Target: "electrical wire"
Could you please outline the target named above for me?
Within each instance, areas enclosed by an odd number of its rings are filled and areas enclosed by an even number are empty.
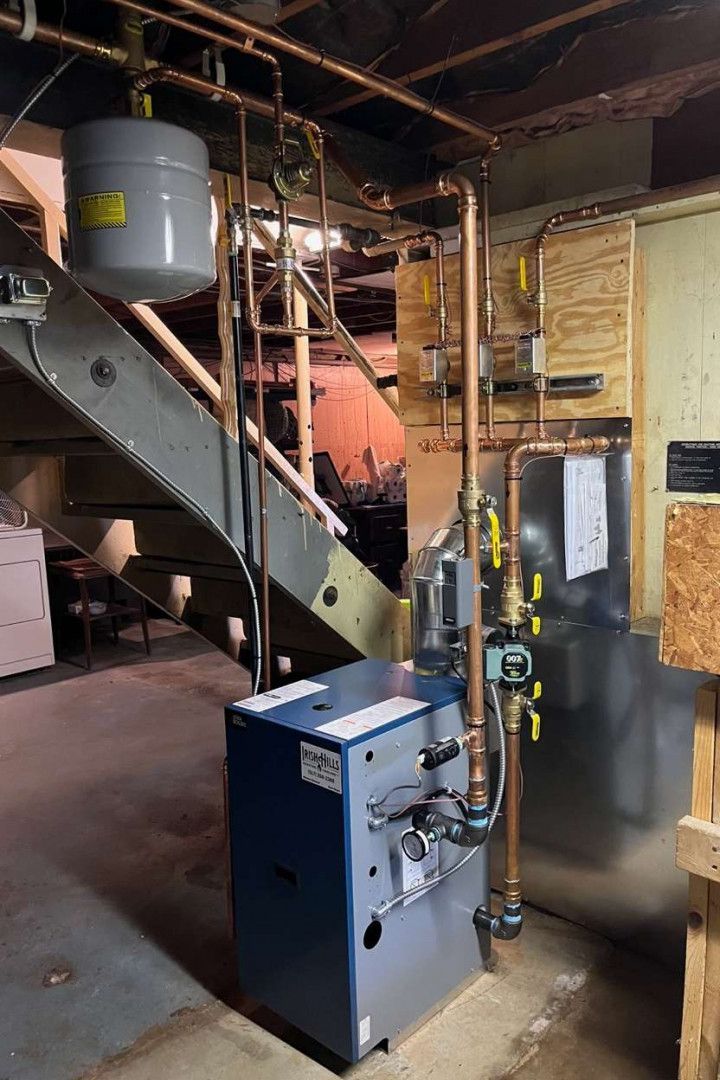
[[[253,676],[253,695],[258,692],[262,668],[262,653],[258,599],[254,583],[243,554],[225,530],[212,518],[207,510],[162,473],[151,463],[133,451],[133,455],[151,475],[163,485],[168,487],[206,523],[232,550],[239,562],[247,582],[250,598],[251,611],[256,630],[258,645]],[[30,321],[25,324],[28,348],[35,367],[45,382],[52,387],[53,391],[94,427],[99,428],[107,439],[126,455],[128,451],[127,444],[76,401],[58,385],[56,373],[50,373],[40,357],[37,341],[37,323]]]
[[[55,68],[38,83],[26,98],[12,118],[9,119],[0,132],[0,150],[4,147],[8,139],[18,125],[34,106],[37,102],[62,74],[80,57],[81,53],[74,53],[57,63]]]

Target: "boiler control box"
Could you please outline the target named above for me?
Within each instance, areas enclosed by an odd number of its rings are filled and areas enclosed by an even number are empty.
[[[235,924],[241,989],[347,1061],[356,1061],[380,1042],[397,1038],[474,973],[484,970],[490,944],[472,925],[476,905],[489,903],[488,845],[482,846],[456,874],[437,880],[469,853],[447,841],[436,844],[422,861],[413,863],[402,851],[401,840],[412,821],[408,803],[444,787],[466,791],[468,760],[464,753],[418,780],[414,765],[421,747],[463,732],[464,685],[456,678],[418,676],[387,661],[367,659],[226,707],[229,807]],[[460,816],[455,795],[444,792],[443,811]],[[373,914],[407,891],[381,919]]]

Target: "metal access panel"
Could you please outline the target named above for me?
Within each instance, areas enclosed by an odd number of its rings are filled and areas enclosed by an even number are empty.
[[[409,816],[372,828],[379,808],[367,805],[373,799],[392,814],[419,794],[414,766],[418,751],[431,741],[462,733],[464,688],[457,678],[419,677],[400,666],[377,660],[365,660],[231,706],[226,709],[232,870],[240,984],[243,991],[346,1060],[355,1062],[380,1042],[395,1039],[471,975],[484,969],[489,951],[487,935],[476,932],[471,917],[478,904],[489,904],[488,844],[480,849],[458,872],[432,885],[434,877],[458,863],[468,852],[443,841],[428,862],[410,863],[401,851],[401,835],[411,825]],[[422,777],[422,789],[429,792],[446,785],[465,790],[468,760],[463,756]],[[418,881],[417,891],[397,904],[380,920],[373,920],[371,911]]]

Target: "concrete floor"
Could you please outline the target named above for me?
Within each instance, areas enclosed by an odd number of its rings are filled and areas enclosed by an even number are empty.
[[[445,1079],[496,1080],[510,1075],[525,1080],[668,1080],[675,1075],[680,987],[665,970],[620,952],[593,934],[540,913],[531,913],[521,940],[503,947],[496,970],[478,981],[390,1055],[375,1050],[354,1068],[343,1065],[237,995],[226,921],[220,769],[224,751],[222,706],[248,692],[247,674],[191,636],[164,624],[154,624],[154,656],[147,662],[137,642],[137,628],[129,628],[120,647],[99,646],[97,669],[89,674],[68,665],[0,682],[0,808],[3,842],[0,846],[0,1080],[166,1080],[281,1080],[345,1076],[355,1080]]]

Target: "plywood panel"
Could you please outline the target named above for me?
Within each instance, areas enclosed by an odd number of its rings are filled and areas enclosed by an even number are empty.
[[[663,599],[661,622],[660,657],[663,663],[688,669],[716,673],[720,670],[720,638],[717,633],[717,615],[720,604],[720,507],[695,503],[673,503],[667,508],[664,550]]]
[[[574,398],[551,396],[547,406],[547,419],[624,416],[632,415],[631,354],[634,236],[634,222],[626,220],[553,235],[547,245],[548,351],[552,375],[605,374],[605,390],[596,394]],[[436,423],[438,401],[429,398],[417,377],[419,350],[435,340],[435,322],[426,313],[423,297],[423,277],[428,274],[434,287],[434,265],[430,260],[399,266],[395,276],[398,299],[398,372],[401,419],[406,426]],[[498,334],[515,333],[533,328],[536,313],[518,286],[518,259],[521,254],[531,257],[535,245],[529,240],[495,246],[493,265]],[[459,291],[459,255],[447,259],[448,295],[451,319],[451,338],[459,337],[460,302]],[[527,420],[533,417],[533,397],[497,399],[497,420]],[[496,345],[497,378],[513,378],[513,345]],[[451,383],[460,384],[460,349],[451,351]],[[450,401],[450,422],[458,422],[461,414],[458,396]],[[532,279],[532,261],[527,270]]]
[[[644,254],[646,263],[646,291],[647,363],[645,375],[645,525],[643,614],[654,619],[660,616],[661,603],[664,522],[667,505],[680,499],[666,490],[667,443],[673,440],[720,439],[720,343],[717,329],[720,324],[720,214],[699,214],[637,227],[637,249]],[[719,502],[720,496],[692,496],[691,502]]]

